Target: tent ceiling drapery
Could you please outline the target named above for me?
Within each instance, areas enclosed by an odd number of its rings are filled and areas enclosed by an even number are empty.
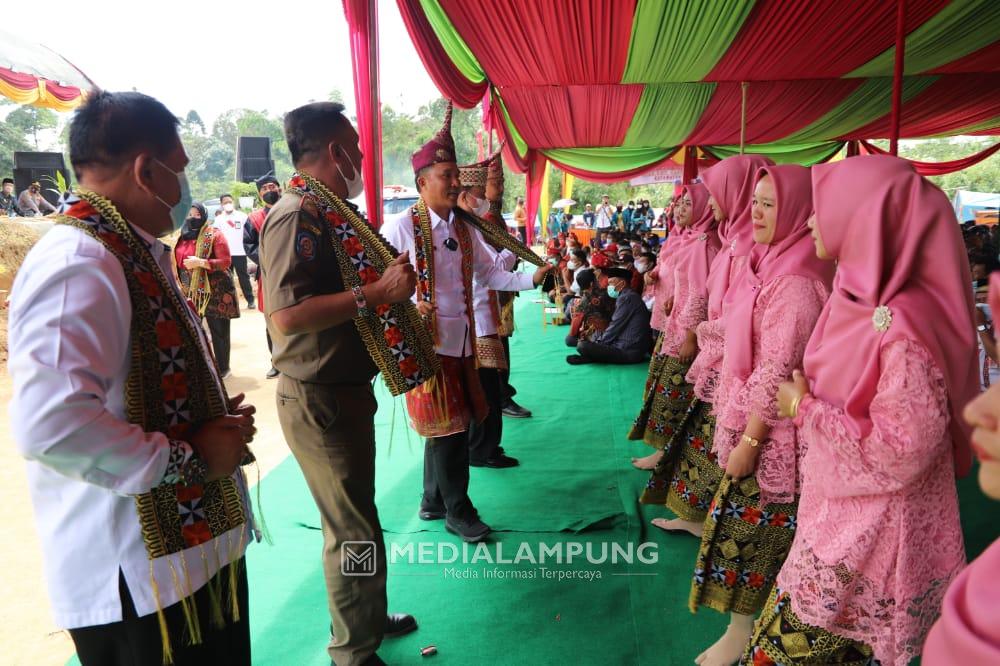
[[[494,125],[509,142],[512,165],[525,171],[537,152],[584,177],[634,174],[663,162],[681,146],[698,145],[711,155],[722,156],[739,151],[743,82],[747,82],[745,149],[788,161],[814,162],[826,158],[845,140],[885,137],[889,134],[895,42],[896,3],[879,0],[706,0],[684,3],[649,0],[497,0],[470,3],[463,0],[396,0],[420,55],[441,92],[461,106],[472,107],[489,91]],[[965,133],[1000,134],[1000,4],[994,0],[905,0],[905,58],[900,135],[905,138]]]
[[[0,31],[0,95],[7,97],[20,104],[31,105],[62,111],[71,110],[81,103],[86,92],[94,87],[93,82],[61,56],[42,46],[28,41],[9,32]]]

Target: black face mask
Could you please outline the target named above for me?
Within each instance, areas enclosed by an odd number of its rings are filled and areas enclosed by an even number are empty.
[[[275,205],[279,200],[281,196],[279,192],[275,191],[269,191],[260,196],[263,202],[269,206]]]
[[[180,236],[182,240],[193,240],[197,238],[204,223],[204,219],[197,217],[187,217],[181,229]]]

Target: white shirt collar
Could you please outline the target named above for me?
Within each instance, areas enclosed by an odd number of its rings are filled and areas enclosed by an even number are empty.
[[[429,206],[428,211],[432,227],[437,226],[440,224],[450,224],[454,219],[454,211],[452,208],[449,212],[449,216],[447,222],[442,218],[435,213]]]

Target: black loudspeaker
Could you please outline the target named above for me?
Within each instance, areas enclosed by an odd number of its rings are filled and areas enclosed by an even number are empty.
[[[274,175],[274,162],[271,156],[271,139],[267,137],[248,137],[242,136],[238,138],[237,155],[237,180],[246,183],[251,183],[266,175]]]
[[[43,197],[53,205],[57,204],[61,193],[57,193],[56,172],[62,173],[68,188],[70,184],[70,172],[65,166],[63,154],[54,152],[14,152],[14,170],[15,190],[17,194],[27,189],[32,182],[40,182]]]

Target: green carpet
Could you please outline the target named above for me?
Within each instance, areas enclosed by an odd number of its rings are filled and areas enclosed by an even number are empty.
[[[522,461],[521,467],[505,470],[473,469],[470,493],[484,520],[497,530],[489,548],[512,560],[524,543],[538,557],[540,544],[578,543],[600,555],[602,546],[654,543],[657,564],[574,561],[571,565],[493,564],[483,560],[466,564],[411,564],[402,556],[389,568],[388,591],[391,611],[414,613],[421,627],[415,634],[385,642],[379,653],[389,664],[658,664],[688,664],[723,631],[727,619],[708,609],[692,616],[686,606],[697,541],[648,528],[650,518],[668,515],[665,509],[637,504],[648,475],[631,469],[629,458],[649,452],[643,444],[627,441],[624,436],[638,408],[647,366],[570,366],[564,362],[566,327],[541,328],[539,306],[529,297],[518,300],[518,331],[512,339],[513,375],[519,402],[535,412],[533,419],[504,420],[504,448]],[[269,666],[325,666],[328,616],[320,561],[321,537],[316,510],[293,458],[288,458],[262,481],[263,507],[274,545],[256,544],[248,550],[254,663]],[[461,544],[440,522],[426,523],[416,518],[422,479],[422,441],[407,429],[402,399],[394,400],[379,386],[377,499],[389,549],[421,544]],[[998,535],[994,510],[979,492],[973,475],[959,484],[969,557],[976,555]],[[548,578],[562,572],[586,573],[591,580]],[[428,659],[418,653],[426,645],[436,645],[439,654]],[[509,577],[515,570],[535,575],[527,580]]]

